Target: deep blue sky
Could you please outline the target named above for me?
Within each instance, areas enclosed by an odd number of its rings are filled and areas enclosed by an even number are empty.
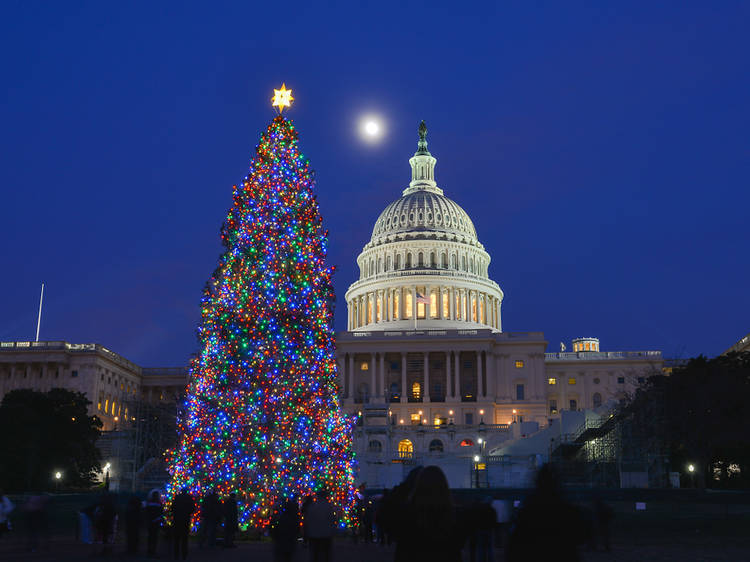
[[[304,151],[316,170],[321,211],[330,233],[330,262],[336,265],[337,329],[345,328],[344,291],[356,277],[355,260],[381,210],[407,186],[419,119],[426,119],[439,185],[469,213],[492,260],[490,274],[504,290],[503,321],[506,331],[545,331],[552,349],[578,335],[598,335],[605,350],[661,349],[671,358],[720,353],[750,330],[749,242],[750,132],[750,5],[746,2],[572,2],[479,4],[447,2],[342,2],[335,8],[312,2],[294,3],[37,3],[5,2],[0,13],[0,245],[0,340],[33,339],[40,281],[48,283],[41,338],[100,343],[143,365],[181,365],[195,350],[200,291],[219,257],[219,228],[231,201],[231,186],[244,176],[260,133],[273,116],[268,99],[283,80],[298,98],[292,112]],[[375,110],[388,120],[388,136],[379,147],[365,146],[354,133],[357,116]]]

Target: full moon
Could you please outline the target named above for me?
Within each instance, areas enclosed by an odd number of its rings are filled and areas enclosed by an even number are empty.
[[[359,132],[361,139],[369,143],[375,143],[380,141],[384,133],[384,127],[382,119],[379,118],[373,115],[366,115],[359,119]]]
[[[365,125],[365,131],[367,135],[373,136],[377,135],[379,132],[380,127],[379,126],[375,121],[367,121]]]

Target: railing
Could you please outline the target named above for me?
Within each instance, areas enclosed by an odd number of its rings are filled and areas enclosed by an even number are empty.
[[[482,282],[487,284],[494,288],[499,289],[499,285],[494,281],[488,277],[467,272],[458,271],[450,269],[402,269],[359,278],[352,287],[369,282],[385,280],[413,276],[433,276],[459,278]]]
[[[662,356],[662,351],[625,351],[621,352],[567,352],[545,353],[545,360],[559,360],[566,361],[589,360],[624,359],[640,359],[661,360]]]
[[[55,350],[63,350],[75,353],[80,352],[100,352],[112,361],[138,373],[141,373],[141,367],[129,361],[123,357],[98,344],[91,343],[81,344],[73,344],[63,341],[42,341],[38,342],[24,341],[16,342],[0,342],[0,351],[7,351],[13,349],[23,350],[32,349]]]
[[[505,431],[509,430],[510,424],[487,424],[483,423],[466,425],[467,424],[443,424],[437,425],[429,424],[392,424],[388,426],[391,430],[404,430],[409,432],[420,431],[440,432],[451,431],[461,432],[466,431],[495,431],[500,430]]]
[[[471,329],[433,330],[427,329],[392,331],[393,330],[352,331],[337,332],[337,340],[342,341],[365,338],[370,339],[382,339],[406,337],[468,337],[484,336],[496,339],[529,339],[544,340],[543,332],[494,332],[488,328]],[[657,353],[661,357],[661,352],[614,352],[618,353]],[[562,354],[546,354],[548,359],[553,356]],[[561,355],[578,355],[573,353]]]

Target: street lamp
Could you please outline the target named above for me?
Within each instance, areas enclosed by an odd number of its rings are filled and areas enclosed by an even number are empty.
[[[60,483],[62,476],[62,472],[60,471],[55,471],[53,475],[54,476],[56,491],[59,491]]]
[[[695,471],[695,467],[692,463],[687,466],[687,469],[690,475],[691,479],[691,485],[694,489],[695,487],[695,474],[694,476]]]

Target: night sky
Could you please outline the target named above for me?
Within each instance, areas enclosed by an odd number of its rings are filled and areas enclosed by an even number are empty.
[[[668,358],[718,354],[750,331],[750,274],[748,218],[750,211],[750,4],[746,2],[605,2],[426,3],[345,2],[322,9],[320,3],[114,3],[4,2],[1,14],[0,165],[0,341],[34,338],[40,282],[47,283],[41,339],[97,342],[144,366],[184,365],[197,349],[195,334],[201,290],[220,256],[219,228],[231,203],[231,186],[243,179],[260,135],[274,115],[269,99],[283,80],[297,98],[292,110],[302,149],[316,171],[320,208],[330,233],[329,262],[336,266],[336,329],[345,329],[344,292],[357,275],[355,260],[382,209],[407,187],[420,119],[427,122],[438,184],[469,213],[491,258],[490,275],[504,289],[503,324],[505,331],[544,331],[552,352],[575,336],[599,336],[603,351],[661,349]],[[359,116],[375,111],[387,121],[387,134],[380,145],[363,144],[355,131]]]

